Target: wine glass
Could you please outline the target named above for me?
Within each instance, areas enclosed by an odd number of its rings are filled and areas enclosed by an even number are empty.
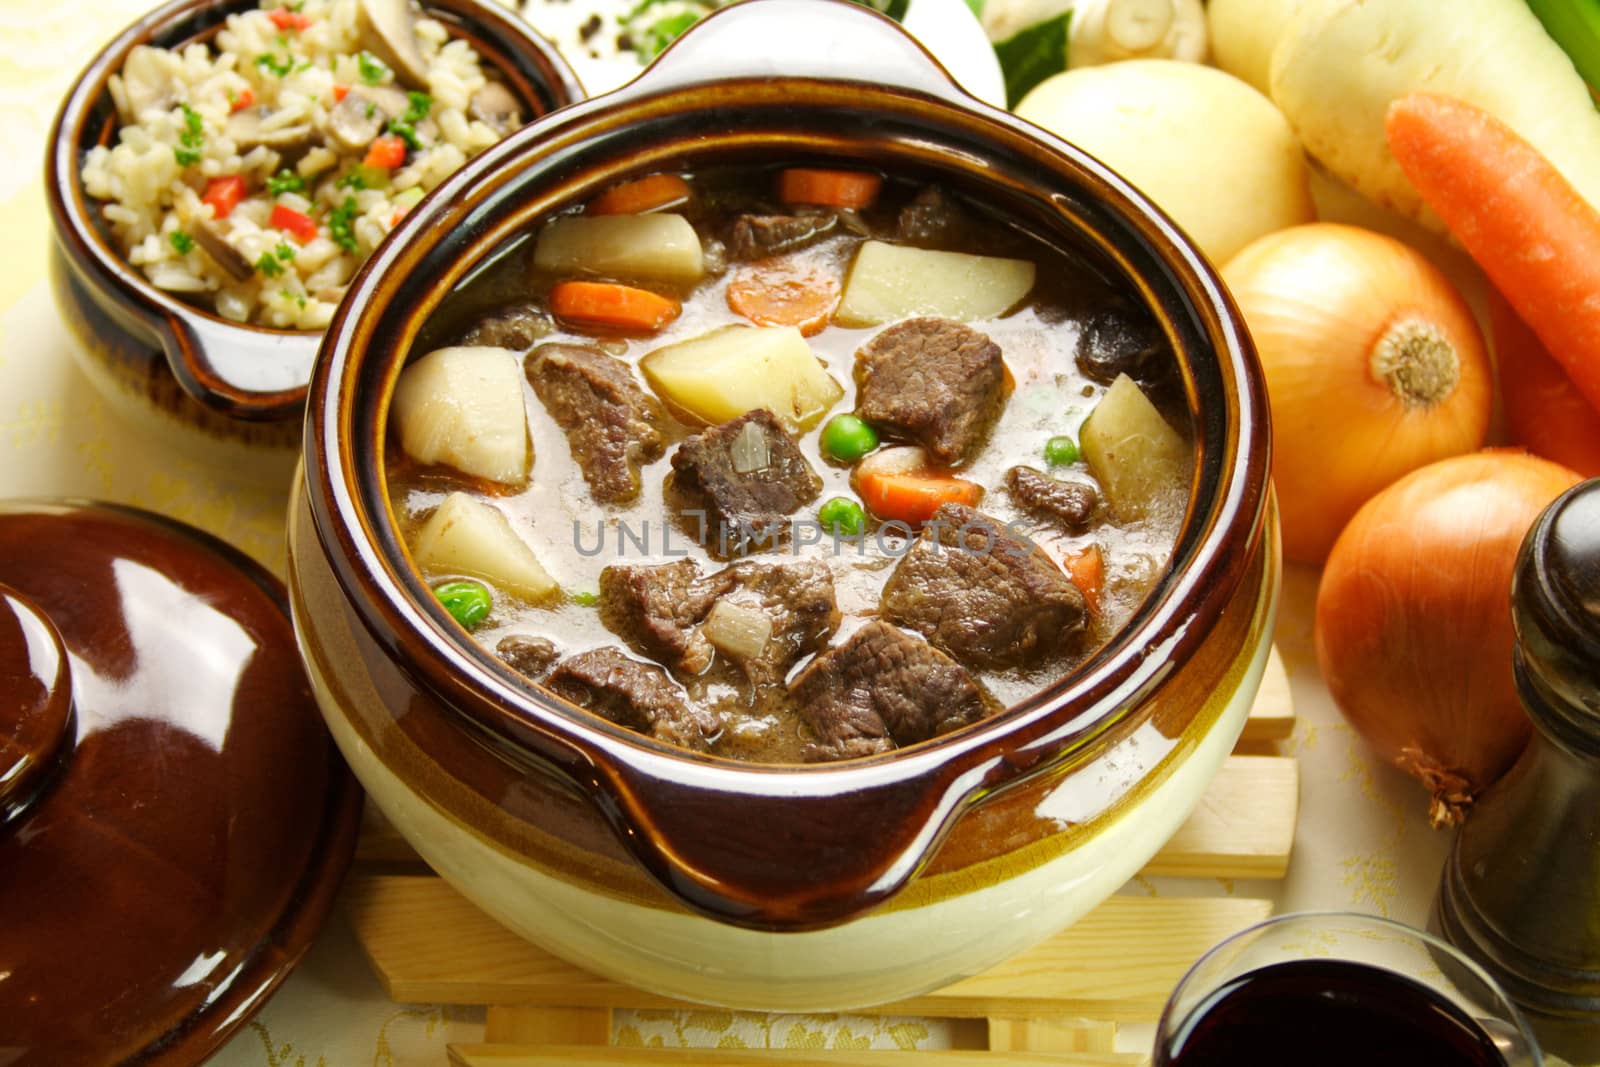
[[[1212,948],[1189,970],[1171,995],[1157,1028],[1154,1067],[1233,1067],[1293,1063],[1301,1067],[1355,1063],[1365,1067],[1384,1067],[1388,1064],[1426,1064],[1437,1067],[1542,1067],[1546,1063],[1523,1017],[1488,974],[1448,944],[1403,924],[1369,915],[1338,912],[1304,912],[1274,918],[1244,930]]]

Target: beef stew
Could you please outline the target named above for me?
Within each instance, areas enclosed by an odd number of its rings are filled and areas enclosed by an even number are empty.
[[[790,764],[874,755],[965,727],[1031,695],[1083,662],[1126,622],[1166,567],[1186,503],[1194,456],[1175,358],[1146,312],[1088,258],[1037,240],[941,185],[857,171],[725,168],[614,190],[548,222],[464,283],[426,321],[400,385],[437,350],[494,352],[481,397],[468,384],[421,433],[393,413],[385,471],[393,511],[426,583],[482,581],[494,608],[470,628],[477,643],[530,681],[612,722],[673,745],[730,758]],[[522,429],[530,446],[521,468],[489,478],[436,461]],[[419,550],[466,495],[492,516],[472,515],[482,558]],[[504,359],[522,367],[523,426],[503,420]],[[537,567],[550,584],[500,580],[502,554],[508,575]],[[672,202],[651,203],[656,185],[676,190]]]

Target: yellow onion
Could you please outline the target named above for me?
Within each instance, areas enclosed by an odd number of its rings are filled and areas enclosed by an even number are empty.
[[[1525,745],[1531,727],[1514,689],[1510,588],[1518,547],[1542,509],[1581,478],[1574,471],[1518,450],[1491,450],[1434,463],[1400,479],[1360,508],[1332,549],[1319,587],[1314,618],[1318,661],[1330,692],[1343,714],[1380,756],[1421,780],[1432,796],[1430,815],[1435,826],[1457,823],[1473,796],[1504,773]]]
[[[1241,309],[1263,363],[1272,414],[1274,441],[1273,475],[1280,509],[1285,556],[1298,562],[1322,563],[1343,526],[1369,497],[1404,474],[1438,460],[1482,447],[1490,418],[1492,376],[1481,333],[1468,307],[1446,278],[1419,253],[1397,240],[1351,226],[1316,222],[1279,231],[1254,241],[1229,262],[1222,273]]]

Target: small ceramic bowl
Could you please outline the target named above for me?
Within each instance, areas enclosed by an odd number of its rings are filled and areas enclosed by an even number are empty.
[[[118,120],[107,82],[139,44],[167,48],[212,37],[229,15],[258,8],[257,0],[171,0],[128,27],[94,57],[64,101],[51,129],[46,164],[46,189],[55,236],[50,273],[54,295],[76,344],[72,347],[82,369],[112,407],[150,433],[215,462],[218,471],[282,480],[298,455],[305,395],[321,334],[234,323],[153,285],[124,259],[101,220],[100,203],[87,195],[81,179],[82,157],[91,146],[114,143]],[[536,117],[584,97],[583,89],[561,55],[517,16],[492,0],[425,0],[423,10],[446,25],[451,35],[466,39],[520,100],[528,114]]]
[[[788,1010],[836,1009],[902,998],[982,970],[1072,923],[1134,875],[1188,816],[1240,733],[1266,660],[1278,588],[1277,531],[1268,496],[1269,435],[1263,379],[1238,314],[1212,269],[1172,223],[1116,175],[1074,147],[962,93],[916,43],[883,17],[838,0],[768,0],[732,6],[695,27],[629,87],[558,113],[510,138],[458,173],[366,265],[326,335],[308,403],[304,473],[290,507],[290,582],[301,649],[330,729],[372,798],[427,861],[471,899],[514,930],[587,968],[659,993],[733,1006]],[[1125,628],[1077,670],[979,726],[881,756],[831,765],[749,765],[669,748],[590,716],[523,682],[454,625],[408,562],[387,497],[382,466],[389,396],[421,325],[460,282],[548,216],[626,178],[656,171],[781,162],[868,167],[952,186],[1046,239],[1075,247],[1147,304],[1175,350],[1196,439],[1196,469],[1172,564]]]

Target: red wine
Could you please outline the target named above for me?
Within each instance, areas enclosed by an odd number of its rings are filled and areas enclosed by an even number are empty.
[[[1192,1012],[1184,1027],[1155,1052],[1155,1067],[1347,1067],[1506,1067],[1506,1062],[1482,1028],[1463,1009],[1412,979],[1365,964],[1332,960],[1303,960],[1271,965],[1245,974],[1218,988]]]

